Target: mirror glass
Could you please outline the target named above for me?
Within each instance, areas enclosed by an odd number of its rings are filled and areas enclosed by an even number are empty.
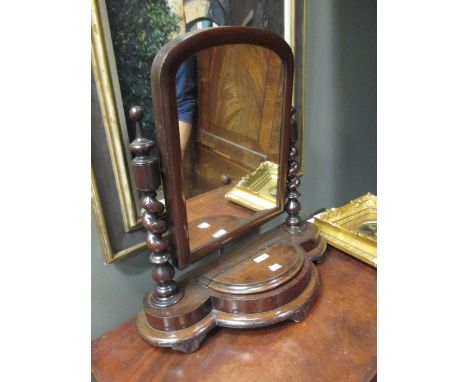
[[[181,153],[183,160],[183,186],[185,198],[191,252],[256,219],[278,205],[278,167],[280,152],[283,105],[284,72],[281,59],[275,52],[261,46],[244,44],[218,46],[201,51],[183,62],[178,68],[175,82]]]

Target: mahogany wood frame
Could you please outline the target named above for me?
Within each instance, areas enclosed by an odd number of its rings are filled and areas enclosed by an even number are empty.
[[[279,36],[268,31],[247,27],[227,26],[187,33],[176,38],[162,48],[156,56],[151,68],[151,87],[155,117],[155,124],[161,158],[164,193],[168,208],[169,226],[178,228],[170,231],[173,260],[178,269],[182,269],[230,241],[241,236],[283,212],[286,192],[289,141],[294,69],[294,59],[290,46]],[[182,182],[183,166],[181,156],[175,87],[175,78],[178,67],[191,56],[202,50],[228,44],[251,44],[261,46],[274,52],[280,57],[283,67],[283,98],[282,125],[278,171],[278,206],[246,224],[209,243],[191,252],[189,244],[188,224]]]

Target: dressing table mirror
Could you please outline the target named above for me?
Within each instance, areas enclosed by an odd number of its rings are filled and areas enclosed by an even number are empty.
[[[164,46],[155,58],[150,74],[159,158],[152,153],[153,142],[142,136],[141,120],[143,111],[138,106],[130,109],[130,117],[136,124],[136,138],[130,146],[135,157],[132,162],[137,188],[142,193],[141,206],[145,211],[142,220],[147,233],[146,241],[153,267],[154,290],[145,294],[143,311],[138,316],[137,325],[140,335],[150,344],[187,352],[196,351],[207,334],[215,326],[250,328],[269,325],[286,320],[300,321],[306,316],[319,285],[319,275],[312,261],[322,261],[326,245],[314,224],[300,219],[298,163],[297,128],[292,108],[293,70],[294,61],[290,46],[280,37],[264,30],[241,27],[218,27],[181,35]],[[182,281],[175,279],[175,267],[183,269],[231,242],[255,231],[257,227],[283,212],[287,213],[286,221],[281,226],[232,246],[201,269],[187,273]],[[158,201],[156,191],[162,183],[164,189],[165,203]],[[164,209],[167,214],[167,222],[161,219]]]

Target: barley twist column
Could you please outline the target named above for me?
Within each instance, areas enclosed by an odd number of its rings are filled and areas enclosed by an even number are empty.
[[[142,223],[147,231],[146,240],[146,245],[151,252],[149,256],[149,260],[153,265],[152,277],[155,282],[155,289],[152,295],[151,302],[155,307],[165,307],[173,304],[180,300],[183,295],[173,278],[175,274],[174,268],[169,261],[171,258],[168,241],[161,237],[167,230],[167,224],[159,218],[164,210],[164,205],[156,199],[156,194],[161,182],[158,159],[148,152],[154,147],[154,142],[144,137],[142,132],[141,119],[143,115],[142,107],[136,106],[130,109],[129,114],[130,119],[135,122],[136,132],[136,138],[130,145],[130,150],[136,157],[131,161],[135,176],[136,187],[142,194],[140,201],[140,205],[145,211],[142,218]]]
[[[287,212],[288,216],[282,228],[291,233],[299,233],[305,230],[306,225],[299,214],[301,210],[301,205],[298,199],[301,195],[297,189],[300,185],[300,180],[298,173],[300,168],[298,156],[299,156],[299,150],[295,147],[298,137],[297,123],[295,115],[295,110],[293,107],[292,112],[290,125],[291,131],[290,135],[288,164],[287,185],[287,200],[285,204],[285,211]]]

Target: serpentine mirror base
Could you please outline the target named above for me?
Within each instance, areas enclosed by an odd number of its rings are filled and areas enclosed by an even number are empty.
[[[153,346],[166,347],[188,353],[196,351],[210,330],[217,326],[233,328],[252,328],[271,325],[286,320],[300,322],[305,318],[315,298],[319,285],[318,272],[312,261],[323,261],[326,244],[313,223],[307,223],[306,230],[293,235],[279,226],[259,236],[255,239],[226,254],[186,284],[180,283],[185,292],[182,299],[174,305],[164,308],[158,308],[151,304],[152,292],[146,294],[144,300],[144,310],[138,314],[137,325],[139,335]]]

